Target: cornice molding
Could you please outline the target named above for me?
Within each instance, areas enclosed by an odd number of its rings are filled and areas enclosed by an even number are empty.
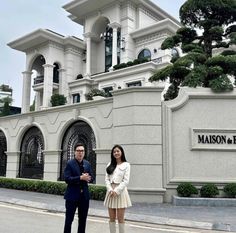
[[[152,41],[161,40],[166,38],[167,37],[171,36],[171,34],[167,32],[164,31],[164,30],[161,32],[159,32],[147,35],[148,36],[144,36],[140,38],[134,40],[136,44],[136,45],[140,45],[148,43]]]
[[[141,72],[151,71],[155,71],[157,68],[158,64],[156,64],[152,62],[149,62],[145,63],[129,67],[125,68],[115,71],[104,73],[92,76],[92,79],[99,82],[100,81],[109,80],[109,81],[122,77],[131,75],[138,74]]]
[[[158,22],[151,25],[147,27],[136,30],[130,33],[131,37],[134,39],[140,38],[140,37],[149,35],[150,34],[156,33],[164,30],[168,31],[173,34],[179,29],[179,25],[176,24],[176,23],[169,19],[165,19],[163,20]]]
[[[149,17],[156,21],[158,21],[162,20],[162,18],[155,15],[149,10],[143,6],[141,5],[139,5],[138,8],[142,12]]]

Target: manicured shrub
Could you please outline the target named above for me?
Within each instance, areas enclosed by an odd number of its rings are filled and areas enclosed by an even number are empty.
[[[66,97],[64,95],[58,94],[54,94],[51,96],[51,100],[50,100],[53,107],[56,106],[65,105],[67,101],[66,102]]]
[[[130,61],[126,63],[128,67],[131,66],[133,66],[135,64],[131,61]]]
[[[200,196],[203,197],[213,198],[214,197],[217,195],[219,195],[219,191],[217,186],[214,184],[206,184],[205,186],[204,184],[200,190]]]
[[[93,89],[92,89],[87,93],[85,95],[86,99],[89,100],[93,100],[93,97],[96,96],[100,96],[107,97],[107,93],[106,93],[102,90],[100,90],[96,88]]]
[[[64,195],[65,190],[67,186],[65,182],[61,181],[56,182],[39,180],[21,179],[1,178],[0,178],[0,188],[17,189],[17,190],[32,191],[36,192],[52,194],[57,195]],[[89,188],[91,195],[91,199],[98,200],[104,200],[106,192],[106,187],[101,185],[89,184]]]
[[[226,184],[223,189],[224,192],[226,193],[227,197],[234,198],[236,197],[236,183],[228,183],[230,184]]]
[[[91,197],[91,199],[98,200],[104,200],[106,192],[106,188],[103,186],[95,185],[97,186],[93,185],[89,185],[89,189]]]
[[[198,191],[196,187],[190,183],[182,183],[178,185],[177,190],[178,195],[184,197],[190,197],[191,195],[198,194]]]
[[[141,60],[139,59],[135,59],[133,62],[134,65],[140,64],[141,62]]]
[[[127,64],[125,63],[120,63],[122,64],[118,64],[112,67],[116,70],[124,68],[128,67],[127,66]]]

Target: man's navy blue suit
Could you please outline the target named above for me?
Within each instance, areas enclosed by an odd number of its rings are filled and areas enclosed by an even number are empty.
[[[66,167],[64,171],[64,177],[67,184],[67,188],[65,192],[64,198],[66,201],[65,206],[66,204],[66,216],[65,220],[64,233],[71,233],[71,227],[77,207],[78,209],[78,216],[79,220],[78,227],[78,233],[85,233],[86,222],[89,206],[89,202],[90,196],[88,188],[88,184],[86,181],[80,180],[80,176],[84,173],[89,173],[90,176],[93,177],[90,163],[83,158],[81,167],[76,159],[73,159],[68,162]]]

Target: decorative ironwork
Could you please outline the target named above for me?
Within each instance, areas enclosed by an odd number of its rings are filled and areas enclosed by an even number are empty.
[[[83,143],[85,146],[85,159],[87,159],[91,164],[94,175],[96,174],[96,154],[94,150],[96,147],[96,142],[94,133],[91,127],[86,123],[82,121],[78,121],[72,125],[68,129],[65,134],[62,142],[61,165],[60,176],[59,180],[64,180],[64,171],[67,161],[73,158],[74,158],[74,146],[78,143]]]
[[[34,78],[34,85],[43,83],[44,81],[44,75],[40,75],[42,76],[38,76]]]
[[[21,146],[20,161],[19,173],[19,177],[24,178],[37,179],[41,179],[43,178],[44,166],[44,156],[43,152],[44,148],[43,136],[39,129],[36,127],[31,127],[25,134],[23,138]]]
[[[7,152],[7,144],[5,135],[1,130],[0,132],[0,176],[6,176],[6,170],[7,160],[7,156],[5,152],[6,150]]]

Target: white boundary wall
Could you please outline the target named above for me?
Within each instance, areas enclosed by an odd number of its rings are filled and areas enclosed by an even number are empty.
[[[164,186],[167,190],[165,197],[165,201],[171,201],[171,195],[175,192],[177,185],[181,182],[191,182],[199,187],[205,183],[214,183],[221,189],[225,183],[236,182],[236,121],[236,91],[224,93],[213,93],[210,89],[204,88],[181,88],[179,95],[176,99],[169,101],[163,103],[163,126],[164,178]]]

